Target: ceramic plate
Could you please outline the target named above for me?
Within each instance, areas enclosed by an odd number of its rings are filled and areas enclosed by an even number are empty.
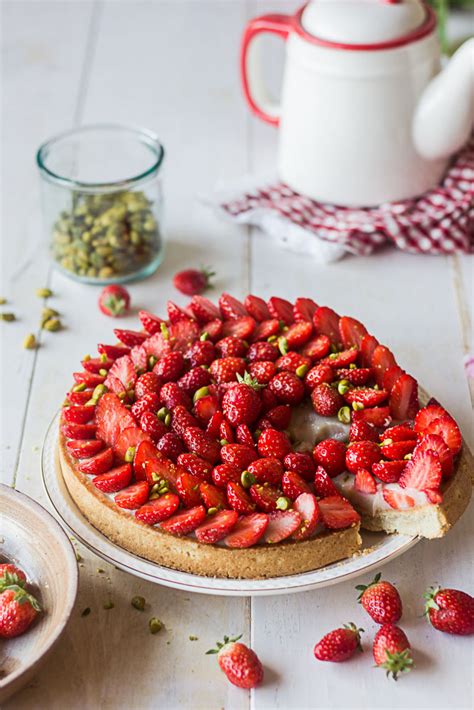
[[[0,649],[0,703],[4,701],[28,682],[64,630],[71,614],[77,594],[78,574],[76,555],[66,534],[59,524],[45,509],[25,495],[5,485],[0,485],[0,517],[1,521],[0,562],[14,562],[24,570],[30,584],[29,588],[39,600],[44,611],[25,634],[2,642]]]
[[[170,569],[144,559],[117,546],[91,525],[82,514],[70,496],[56,461],[58,415],[50,425],[45,441],[42,454],[43,481],[48,495],[56,511],[71,532],[87,547],[108,562],[134,575],[163,585],[195,592],[218,595],[249,596],[287,594],[331,585],[360,575],[380,566],[414,546],[420,538],[400,535],[386,535],[382,533],[363,533],[363,554],[310,572],[284,577],[279,577],[262,580],[240,580],[203,577]]]

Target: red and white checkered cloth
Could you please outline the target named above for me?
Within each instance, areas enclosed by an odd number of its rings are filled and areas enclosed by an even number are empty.
[[[259,226],[291,249],[302,252],[312,252],[319,256],[321,261],[331,261],[339,258],[346,252],[359,255],[371,254],[376,247],[391,241],[401,250],[413,253],[439,254],[470,253],[474,251],[474,137],[452,162],[441,185],[416,199],[384,204],[378,207],[359,209],[335,206],[321,203],[296,193],[284,184],[276,182],[263,187],[235,190],[231,198],[219,197],[213,201],[228,218],[241,223]],[[308,243],[312,236],[324,242],[322,253]]]

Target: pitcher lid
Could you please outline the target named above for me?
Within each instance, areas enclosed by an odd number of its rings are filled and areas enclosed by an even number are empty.
[[[311,0],[299,13],[300,26],[304,34],[310,35],[315,41],[325,44],[335,45],[344,48],[364,49],[389,47],[407,43],[433,31],[435,24],[435,15],[422,0]]]

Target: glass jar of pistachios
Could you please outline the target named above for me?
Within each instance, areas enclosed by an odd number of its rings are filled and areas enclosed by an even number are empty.
[[[161,167],[165,151],[154,133],[147,130],[117,125],[103,124],[75,129],[52,138],[41,146],[37,154],[37,162],[41,177],[43,210],[46,233],[52,256],[57,267],[67,275],[87,283],[118,283],[145,277],[156,270],[163,257],[162,214],[162,186]]]

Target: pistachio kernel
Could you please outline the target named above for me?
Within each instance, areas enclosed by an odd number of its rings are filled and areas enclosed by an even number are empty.
[[[160,495],[158,491],[154,491],[150,494],[149,499],[150,500],[154,500],[160,497]]]
[[[159,632],[163,628],[163,624],[158,618],[154,617],[152,617],[149,621],[149,629],[151,634],[155,634]]]
[[[223,438],[220,441],[220,445],[223,446],[228,445],[228,443],[229,443],[227,439]]]
[[[412,453],[407,453],[409,454],[406,454],[403,458],[408,461],[412,459],[413,455]]]
[[[348,368],[352,370],[357,368],[356,364],[354,363],[350,363]]]
[[[205,331],[201,334],[200,339],[200,341],[207,341],[209,338],[209,333],[206,331]]]
[[[30,333],[26,336],[25,337],[23,341],[23,348],[28,349],[34,349],[37,347],[37,343],[35,335]]]
[[[255,477],[252,473],[247,470],[244,470],[241,475],[241,483],[244,488],[249,488],[256,482],[256,478]]]
[[[158,360],[155,355],[150,355],[148,359],[148,364],[150,368],[153,368],[157,362]]]
[[[82,383],[79,383],[74,386],[73,385],[72,391],[75,392],[81,392],[85,390],[86,389],[86,385],[83,381]]]
[[[11,312],[0,313],[0,320],[7,322],[12,322],[16,320],[15,314]]]
[[[85,617],[89,615],[91,613],[91,609],[90,607],[86,607],[81,613],[81,617]]]
[[[128,463],[132,463],[135,455],[136,447],[132,446],[131,446],[127,448],[124,459]]]
[[[126,393],[127,392],[119,392],[117,396],[121,401],[125,400],[127,396]]]
[[[352,404],[352,407],[354,411],[359,411],[364,409],[364,404],[360,402],[356,401],[355,400]]]
[[[85,362],[89,361],[91,359],[91,355],[89,354],[87,354],[83,356],[82,361]]]
[[[60,320],[57,318],[49,318],[43,323],[42,327],[46,330],[51,332],[55,332],[61,329],[62,326]]]
[[[267,342],[272,343],[276,341],[278,339],[276,335],[272,335],[267,338]]]
[[[52,297],[53,293],[49,288],[43,287],[45,288],[37,288],[36,293],[37,297],[42,298],[47,298]]]
[[[218,512],[218,508],[216,507],[211,507],[207,510],[207,514],[209,515],[213,515],[217,513]]]
[[[3,297],[0,297],[0,305],[5,305],[7,303],[7,299]]]
[[[151,477],[154,482],[156,482],[160,481],[160,477],[159,476],[156,472],[152,472]]]
[[[171,339],[170,338],[170,334],[168,329],[165,323],[161,321],[160,325],[160,329],[164,339],[167,340]]]
[[[157,417],[162,421],[164,421],[166,417],[169,413],[165,406],[159,409],[157,413]]]
[[[351,412],[349,407],[348,406],[344,406],[339,409],[337,416],[339,421],[346,424],[349,424],[351,420]]]
[[[303,378],[306,374],[308,372],[309,368],[307,364],[302,364],[296,369],[295,373],[299,378]]]
[[[286,355],[288,352],[288,343],[287,339],[283,336],[278,337],[278,348],[280,352],[282,355]]]
[[[146,605],[146,601],[144,597],[140,596],[134,596],[131,600],[131,605],[136,609],[142,611],[144,610]]]
[[[389,445],[393,443],[393,439],[389,438],[385,439],[380,443],[380,446],[385,446]]]
[[[290,506],[291,505],[291,501],[285,496],[281,496],[277,499],[276,504],[276,508],[279,510],[287,510]]]
[[[100,361],[103,363],[107,362],[107,358],[108,360],[106,353],[101,353],[100,356]]]
[[[195,403],[200,399],[208,395],[209,395],[209,387],[205,386],[200,388],[194,393],[193,399],[193,403]]]
[[[170,426],[172,418],[170,413],[168,412],[165,417],[164,419],[164,423],[166,426]]]
[[[103,384],[99,384],[94,388],[92,396],[93,399],[98,400],[101,396],[107,392],[107,387]]]
[[[114,603],[111,601],[113,600],[109,600],[103,604],[104,611],[105,610],[109,610],[114,608]]]
[[[104,377],[106,377],[108,372],[105,368],[101,368],[98,374]]]
[[[344,379],[337,384],[337,389],[339,393],[339,394],[343,395],[347,393],[348,392],[350,388],[350,384],[348,380]]]

